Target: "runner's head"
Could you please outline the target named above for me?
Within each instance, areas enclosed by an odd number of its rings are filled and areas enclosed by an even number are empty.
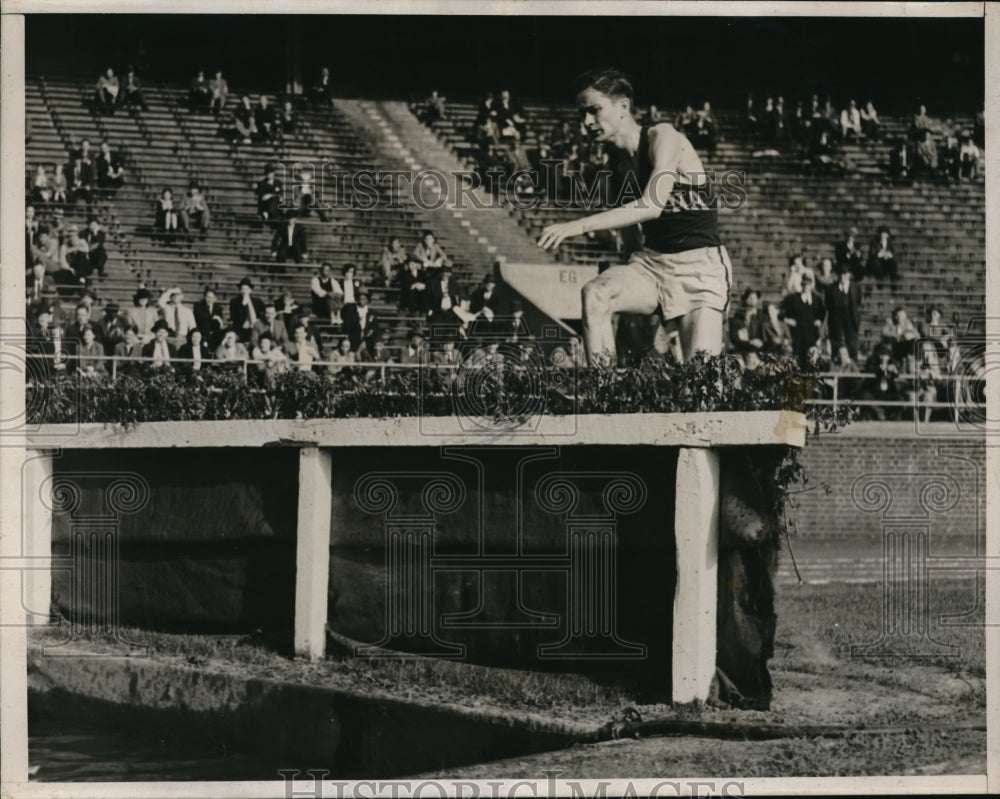
[[[626,74],[615,68],[604,68],[586,72],[577,79],[577,102],[581,121],[594,141],[609,141],[617,131],[630,124],[635,124],[632,118],[633,87],[630,79]]]

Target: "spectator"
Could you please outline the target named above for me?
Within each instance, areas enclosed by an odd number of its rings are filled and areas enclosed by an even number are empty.
[[[255,367],[254,373],[258,383],[267,387],[273,386],[276,375],[285,370],[289,362],[288,358],[282,350],[278,348],[270,334],[265,331],[252,348],[252,357]]]
[[[341,324],[341,311],[344,301],[344,292],[332,274],[332,265],[328,262],[323,262],[319,270],[313,277],[310,284],[311,294],[311,310],[314,315],[333,324]]]
[[[231,363],[244,363],[250,361],[250,356],[246,347],[243,342],[239,340],[237,333],[234,329],[229,328],[224,331],[221,343],[216,349],[213,357],[217,361]]]
[[[168,324],[172,331],[175,338],[175,346],[179,346],[186,340],[188,332],[197,325],[192,309],[183,303],[184,296],[181,287],[173,287],[165,290],[161,295],[157,303],[163,314],[163,318]]]
[[[345,305],[342,312],[343,324],[343,330],[350,340],[352,350],[357,351],[361,344],[365,340],[376,330],[378,321],[375,313],[369,306],[369,294],[363,289],[357,293],[357,302]]]
[[[248,95],[243,95],[233,112],[234,137],[238,139],[244,144],[250,144],[258,138],[258,131],[254,115],[254,110]]]
[[[816,347],[826,313],[825,303],[813,290],[814,281],[810,272],[802,275],[800,291],[788,294],[781,302],[781,313],[788,328],[792,352],[802,367],[807,368],[810,363],[810,350]]]
[[[840,122],[841,136],[843,141],[859,141],[863,136],[861,120],[861,114],[854,99],[850,99],[848,106],[843,109],[840,116]]]
[[[935,171],[938,166],[937,152],[933,134],[932,123],[926,112],[926,106],[920,105],[918,113],[912,118],[910,129],[910,137],[914,144],[914,166],[925,171]]]
[[[275,346],[285,350],[289,342],[289,336],[283,321],[278,318],[277,310],[273,304],[266,304],[264,308],[264,314],[262,319],[258,319],[251,329],[250,340],[253,345],[257,344],[261,336],[266,335],[270,336]]]
[[[264,303],[257,297],[253,296],[253,281],[248,277],[243,277],[238,284],[239,292],[238,296],[232,298],[229,303],[230,322],[240,341],[250,341],[252,329],[259,319],[264,318]]]
[[[847,232],[844,239],[835,245],[835,257],[837,269],[845,265],[850,271],[853,278],[860,280],[864,275],[864,256],[858,242],[858,232],[856,227],[851,227]]]
[[[113,115],[118,102],[120,91],[119,80],[110,66],[102,76],[97,81],[95,93],[95,109],[102,114]]]
[[[866,371],[874,373],[874,377],[866,379],[861,388],[859,398],[867,403],[896,402],[900,400],[897,382],[899,372],[897,366],[892,362],[890,352],[882,346],[877,346],[866,366]],[[881,421],[898,419],[898,408],[874,404],[870,404],[861,408],[861,418],[875,419]]]
[[[944,325],[942,311],[940,306],[934,305],[928,309],[920,331],[922,344],[921,351],[919,356],[922,361],[927,361],[940,380],[948,365],[948,328]]]
[[[789,267],[787,276],[785,282],[785,289],[786,293],[801,293],[802,276],[807,273],[812,274],[812,270],[805,266],[804,261],[804,256],[800,253],[796,253],[789,257]]]
[[[911,169],[909,152],[905,140],[899,139],[892,139],[889,143],[889,166],[888,170],[890,178],[896,181],[900,181],[907,180],[910,176]]]
[[[108,257],[105,248],[106,236],[96,216],[90,216],[87,227],[83,232],[82,237],[88,248],[89,265],[91,272],[96,271],[100,277],[105,277]]]
[[[919,333],[903,307],[896,307],[882,329],[882,343],[888,350],[893,360],[898,364],[902,364],[906,373],[911,374],[914,370],[914,355],[915,343],[919,338]]]
[[[440,268],[438,277],[428,279],[427,295],[428,314],[432,338],[455,338],[462,323],[471,320],[471,315],[462,306],[468,304],[459,287],[452,282],[452,269],[449,264]]]
[[[308,250],[305,229],[297,224],[296,213],[290,210],[286,215],[285,221],[277,226],[271,244],[271,255],[277,263],[283,264],[290,258],[298,263],[308,260]]]
[[[450,260],[441,246],[436,240],[435,234],[429,230],[425,230],[422,236],[422,240],[415,246],[413,254],[421,263],[424,270],[435,270],[434,274],[429,272],[428,277],[433,278],[441,267],[452,265]]]
[[[915,405],[915,416],[919,415],[923,422],[927,423],[930,421],[933,409],[930,405],[938,401],[938,382],[940,378],[940,374],[936,372],[929,362],[925,360],[921,364],[914,377],[912,385],[906,390],[906,399]]]
[[[461,359],[460,354],[455,348],[455,341],[449,337],[440,342],[440,347],[432,352],[431,359],[432,363],[436,365],[447,366],[456,366]]]
[[[960,180],[961,166],[960,147],[958,138],[952,133],[948,133],[945,140],[943,151],[939,156],[939,168],[949,179]]]
[[[840,139],[839,117],[833,104],[831,97],[827,94],[823,108],[823,116],[826,130],[829,134],[831,140]]]
[[[44,266],[46,272],[52,279],[57,287],[78,286],[81,280],[65,261],[57,237],[51,234],[48,228],[39,227],[37,237],[37,245],[32,247],[32,261],[40,261]]]
[[[298,114],[294,109],[291,100],[286,100],[278,117],[277,123],[279,132],[282,137],[285,135],[295,135],[298,125]]]
[[[31,196],[32,202],[42,205],[52,202],[53,196],[53,190],[46,170],[43,165],[37,165],[32,181]]]
[[[522,140],[527,130],[527,121],[520,105],[513,102],[509,90],[504,89],[500,93],[500,98],[497,107],[497,122],[502,139],[517,141]]]
[[[391,358],[391,353],[386,349],[389,339],[388,331],[382,330],[378,330],[371,335],[362,345],[357,354],[356,360],[360,363],[387,363],[394,362]]]
[[[199,70],[196,76],[191,83],[191,88],[189,92],[189,102],[191,109],[198,112],[210,109],[212,104],[213,92],[203,70]]]
[[[142,346],[135,326],[127,322],[124,328],[124,339],[114,347],[113,355],[116,361],[115,371],[119,375],[136,376],[140,370],[138,363],[128,363],[128,360],[139,358],[142,354]]]
[[[880,136],[880,124],[877,112],[871,100],[868,100],[864,107],[860,112],[860,124],[863,137],[868,141],[874,142],[879,140]]]
[[[837,146],[833,143],[830,132],[823,130],[810,148],[810,162],[814,171],[818,174],[824,174],[843,173],[847,171],[848,167],[846,160],[840,155]]]
[[[678,115],[675,121],[675,128],[681,131],[690,139],[694,136],[694,127],[697,121],[697,115],[691,103],[687,103],[685,110]]]
[[[975,180],[979,177],[981,152],[970,134],[965,133],[962,138],[959,152],[960,172],[960,178],[963,180]]]
[[[409,258],[406,248],[402,244],[399,238],[394,236],[390,240],[388,245],[382,251],[380,258],[380,264],[384,285],[388,286],[396,281],[397,274],[404,268]]]
[[[87,243],[80,235],[78,225],[72,224],[67,227],[67,232],[60,250],[60,259],[76,276],[79,282],[85,282],[92,272],[92,268],[89,253],[89,247]]]
[[[355,353],[351,350],[351,343],[348,338],[344,337],[338,340],[335,350],[330,353],[328,358],[331,363],[344,365],[355,363],[356,359]],[[344,366],[331,367],[331,373],[336,374],[344,371]]]
[[[153,337],[142,349],[143,358],[152,358],[152,367],[156,369],[164,368],[173,370],[172,363],[177,357],[176,347],[168,341],[173,334],[165,320],[161,319],[154,324],[152,329]]]
[[[495,144],[499,142],[500,135],[499,120],[499,113],[493,93],[489,92],[485,97],[483,102],[478,109],[474,125],[475,129],[475,139],[482,144]]]
[[[312,371],[312,363],[322,360],[316,341],[309,337],[305,325],[299,324],[294,327],[293,334],[293,340],[288,344],[287,353],[290,361],[296,364],[299,371]]]
[[[154,229],[162,236],[164,241],[170,242],[170,235],[177,232],[179,223],[178,211],[173,202],[172,190],[168,187],[162,190],[160,197],[155,203]]]
[[[92,165],[86,163],[78,152],[67,165],[64,170],[67,188],[67,197],[69,202],[75,204],[81,201],[87,206],[91,205],[94,180],[94,169]]]
[[[874,277],[880,287],[883,279],[887,278],[896,283],[899,279],[898,268],[894,253],[894,248],[889,228],[883,225],[879,227],[869,246],[867,265],[867,274]]]
[[[344,296],[343,302],[345,307],[356,305],[358,295],[362,287],[361,281],[355,277],[356,269],[355,264],[348,262],[342,267],[342,289]]]
[[[263,221],[277,221],[279,218],[283,187],[282,183],[275,178],[276,169],[272,164],[268,164],[265,171],[265,177],[257,183],[256,190],[258,214]]]
[[[300,309],[291,292],[286,289],[274,300],[275,307],[278,312],[278,316],[285,325],[286,330],[290,330],[298,320]]]
[[[741,309],[736,313],[731,321],[729,335],[731,348],[739,354],[747,368],[754,368],[759,365],[760,361],[759,355],[764,346],[763,320],[758,308],[760,299],[759,294],[755,289],[749,288],[743,292],[741,300]]]
[[[832,349],[836,352],[844,348],[852,361],[856,362],[858,355],[858,339],[861,320],[861,292],[859,286],[852,281],[852,273],[847,263],[841,263],[837,268],[839,279],[837,283],[827,289],[825,305],[828,316],[828,326]]]
[[[154,338],[154,325],[160,318],[158,308],[150,305],[152,294],[145,288],[140,288],[133,297],[133,308],[128,309],[127,314],[130,323],[135,327],[139,339],[142,344],[146,344]]]
[[[32,254],[32,250],[35,246],[39,227],[39,222],[36,216],[36,212],[33,205],[27,204],[25,211],[25,263],[26,269],[30,269],[35,259]]]
[[[714,152],[716,141],[716,122],[711,110],[710,103],[706,101],[696,115],[691,142],[696,148],[707,150],[710,154]],[[781,125],[785,124],[782,118]]]
[[[44,301],[48,303],[55,299],[57,295],[56,283],[51,275],[46,272],[44,261],[36,260],[26,278],[26,302],[31,303],[36,303]]]
[[[80,333],[80,341],[76,349],[76,371],[83,377],[94,380],[106,380],[108,376],[104,358],[106,354],[103,346],[97,339],[93,326],[85,324]]]
[[[66,227],[64,221],[64,214],[63,209],[58,207],[52,210],[52,215],[49,222],[48,229],[54,240],[60,245],[63,243],[66,236]]]
[[[757,142],[760,134],[759,121],[756,109],[752,95],[748,95],[744,108],[742,123],[745,138],[753,144]]]
[[[211,214],[206,201],[198,185],[191,185],[181,205],[179,213],[179,228],[185,233],[189,233],[193,226],[197,228],[202,238],[205,238],[210,225]]]
[[[802,146],[808,143],[811,123],[805,110],[803,101],[797,101],[795,109],[789,118],[788,125],[789,136],[797,146]]]
[[[815,281],[817,286],[817,290],[822,293],[825,292],[826,288],[835,283],[838,279],[834,268],[834,264],[832,259],[828,257],[824,257],[820,259],[818,266],[818,272],[815,276]]]
[[[209,107],[212,112],[217,118],[226,105],[228,97],[228,85],[221,70],[216,70],[215,75],[209,82],[208,86],[210,93]]]
[[[83,333],[85,329],[91,329],[94,334],[96,340],[103,346],[103,342],[99,338],[96,330],[94,330],[91,315],[91,309],[89,305],[82,302],[76,305],[74,321],[67,326],[65,332],[64,337],[67,342],[72,343],[77,346],[83,342]]]
[[[437,90],[433,90],[428,98],[418,107],[417,114],[418,118],[423,122],[427,124],[431,124],[445,118],[445,106],[446,98],[440,96]]]
[[[257,107],[254,110],[253,118],[258,135],[261,140],[272,141],[276,138],[278,133],[277,118],[274,108],[270,106],[266,95],[261,94],[259,98]]]
[[[401,355],[401,364],[426,364],[430,362],[430,353],[423,330],[418,327],[414,327],[410,329],[408,346],[404,349]]]
[[[113,302],[109,302],[104,307],[104,316],[94,324],[98,338],[102,341],[106,355],[112,355],[117,345],[124,341],[125,331],[129,326],[128,320],[123,316],[119,314],[119,306]]]
[[[192,309],[195,322],[207,347],[211,349],[215,348],[221,340],[222,332],[225,324],[224,319],[224,308],[217,300],[216,292],[210,287],[205,286],[202,299],[195,303]]]
[[[313,171],[309,168],[302,168],[295,183],[295,190],[299,196],[294,202],[298,210],[299,215],[304,218],[310,216],[314,207],[321,221],[327,221],[325,210],[328,206],[317,204],[315,200]]]
[[[482,317],[488,328],[499,311],[499,298],[496,292],[496,279],[491,271],[484,276],[482,284],[472,294],[470,299],[469,312],[476,317]]]
[[[400,288],[399,307],[401,311],[413,313],[426,313],[426,277],[419,260],[411,257],[407,261],[405,267],[398,275],[398,283]]]
[[[145,99],[142,90],[141,83],[136,75],[133,67],[129,65],[124,81],[121,98],[121,105],[131,107],[138,105],[145,111],[149,110]]]
[[[98,189],[102,195],[112,197],[124,184],[124,167],[118,155],[112,152],[109,144],[105,141],[100,144],[100,153],[96,160],[96,178]]]
[[[312,98],[314,102],[324,102],[329,103],[333,99],[330,69],[325,66],[321,68],[320,75],[316,83],[312,88]]]
[[[178,348],[177,357],[182,362],[178,367],[179,371],[190,374],[200,371],[203,362],[211,360],[211,352],[200,329],[196,327],[190,329],[187,334],[185,343]]]
[[[764,301],[762,311],[762,323],[761,328],[763,336],[763,342],[762,353],[777,356],[791,355],[792,349],[788,328],[782,320],[780,305],[770,301]]]

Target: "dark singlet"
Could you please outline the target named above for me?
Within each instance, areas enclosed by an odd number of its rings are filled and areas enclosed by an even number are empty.
[[[643,223],[644,247],[661,253],[675,253],[706,247],[717,247],[721,244],[718,234],[718,204],[709,182],[699,186],[678,181],[674,184],[667,206],[657,218]],[[615,205],[620,206],[639,198],[647,185],[653,172],[653,166],[649,153],[648,127],[642,126],[638,151],[631,157],[626,151],[615,149],[610,156],[610,165],[616,185],[614,189]]]

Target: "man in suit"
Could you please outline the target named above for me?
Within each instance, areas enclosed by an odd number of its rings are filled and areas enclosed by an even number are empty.
[[[90,216],[87,227],[80,236],[87,244],[89,260],[91,271],[96,271],[101,277],[105,277],[105,270],[108,257],[105,248],[106,234],[101,228],[98,217]]]
[[[318,81],[312,88],[312,99],[317,102],[329,102],[332,98],[332,87],[330,71],[328,67],[322,67]]]
[[[172,369],[171,363],[177,356],[177,350],[169,340],[173,332],[166,321],[162,319],[153,324],[154,339],[145,345],[142,350],[142,356],[146,358],[153,358],[152,368],[165,368]]]
[[[141,83],[136,74],[133,67],[129,64],[126,75],[122,82],[122,89],[120,105],[125,106],[130,106],[139,105],[144,111],[148,110],[148,106],[143,95],[142,90]]]
[[[218,302],[215,291],[211,287],[205,286],[203,293],[203,298],[194,304],[192,309],[196,326],[201,332],[206,345],[213,350],[217,347],[221,339],[225,323],[224,317],[225,313],[224,307]]]
[[[230,300],[229,306],[231,327],[236,333],[240,342],[250,342],[252,329],[257,322],[264,317],[264,302],[252,295],[253,289],[253,283],[249,277],[244,277],[239,283],[239,294]]]
[[[848,231],[844,240],[837,243],[835,247],[836,266],[846,265],[854,278],[859,279],[864,276],[864,255],[859,244],[857,228],[852,227]]]
[[[95,162],[96,182],[101,193],[112,198],[116,191],[124,185],[124,167],[119,156],[111,150],[110,145],[105,141],[100,144],[100,152]]]
[[[278,319],[276,307],[272,304],[266,304],[264,308],[264,316],[253,325],[250,335],[251,345],[257,346],[261,335],[267,333],[272,339],[274,346],[284,350],[286,349],[290,339],[286,328],[282,320]]]
[[[82,343],[84,329],[94,329],[95,334],[95,338],[99,344],[103,345],[103,338],[99,330],[95,329],[91,317],[91,313],[90,306],[82,302],[76,308],[74,321],[68,325],[65,331],[64,338],[67,344],[71,344],[75,347]]]
[[[452,282],[452,268],[448,264],[441,267],[438,279],[429,281],[426,291],[427,295],[428,317],[432,338],[454,338],[458,333],[458,329],[463,322],[471,320],[471,315],[463,306],[466,301],[459,287]]]
[[[46,271],[44,261],[36,260],[33,264],[30,272],[26,280],[26,302],[31,303],[36,303],[40,301],[50,301],[56,298],[56,285],[54,279]]]
[[[850,267],[846,264],[837,264],[839,280],[827,288],[825,304],[828,316],[828,326],[832,352],[835,356],[844,348],[855,363],[858,356],[858,337],[861,320],[861,292],[859,286],[853,281]]]
[[[377,325],[377,316],[371,309],[369,305],[369,296],[367,291],[361,290],[358,295],[356,303],[344,306],[342,312],[343,330],[350,340],[352,351],[357,351],[360,346],[374,331]]]
[[[135,325],[127,324],[124,330],[124,339],[116,344],[112,353],[116,359],[132,359],[140,357],[142,353],[142,349]],[[126,360],[118,360],[115,369],[118,375],[134,375],[141,371],[139,362],[130,363]]]
[[[112,355],[117,345],[125,339],[125,331],[128,325],[127,320],[119,314],[119,306],[113,302],[108,302],[104,308],[104,316],[93,325],[98,336],[103,342],[104,350],[107,355]]]
[[[192,309],[183,304],[183,291],[178,287],[169,288],[162,293],[157,303],[163,313],[163,318],[173,332],[175,339],[174,344],[177,348],[186,341],[188,332],[197,326]]]
[[[275,178],[275,167],[270,164],[266,167],[265,177],[256,184],[256,192],[258,207],[258,213],[262,220],[274,222],[279,219],[279,210],[282,200],[283,184]]]
[[[805,368],[809,363],[809,351],[819,340],[821,328],[826,312],[823,300],[813,291],[814,279],[812,273],[806,272],[801,275],[801,292],[788,294],[782,301],[781,309],[786,325],[789,329],[794,354],[801,365]]]
[[[309,258],[305,231],[303,227],[297,224],[295,213],[289,213],[285,221],[279,224],[275,231],[271,246],[271,254],[280,265],[290,258],[297,263],[301,263]]]
[[[748,288],[743,293],[741,300],[741,313],[730,320],[729,331],[730,345],[741,357],[748,368],[753,368],[760,364],[759,354],[764,347],[763,319],[759,307],[759,294],[754,288]]]
[[[79,153],[76,153],[74,158],[68,163],[64,169],[67,187],[67,196],[70,203],[76,203],[81,200],[89,206],[91,202],[94,179],[94,166],[85,162]]]

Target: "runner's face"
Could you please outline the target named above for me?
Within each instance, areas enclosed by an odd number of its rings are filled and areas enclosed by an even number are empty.
[[[594,141],[606,141],[613,137],[614,133],[623,125],[626,116],[627,102],[622,98],[613,98],[593,88],[587,88],[577,96],[577,101],[579,113],[584,126]]]

